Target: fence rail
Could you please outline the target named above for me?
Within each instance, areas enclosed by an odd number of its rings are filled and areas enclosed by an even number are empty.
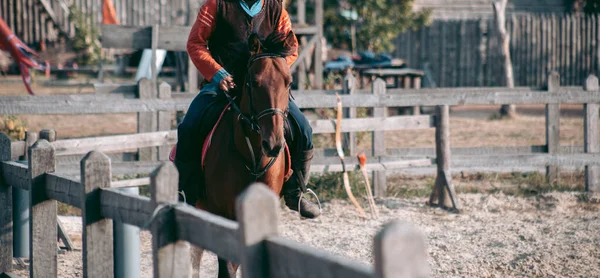
[[[0,183],[0,227],[0,272],[10,272],[12,268],[12,199],[11,189],[15,187],[28,190],[32,201],[30,206],[31,216],[29,222],[33,229],[30,237],[31,247],[30,277],[57,277],[56,230],[57,219],[56,206],[57,201],[81,208],[83,221],[83,277],[110,276],[114,268],[112,220],[151,230],[153,237],[154,277],[186,277],[190,275],[189,246],[185,242],[207,249],[226,259],[243,265],[244,277],[422,277],[428,274],[427,254],[423,237],[416,229],[407,224],[394,222],[384,227],[374,240],[377,260],[375,268],[313,248],[306,247],[289,240],[277,237],[278,202],[276,196],[261,183],[251,185],[237,199],[237,222],[195,209],[183,203],[176,203],[178,175],[176,168],[171,162],[164,162],[150,174],[152,198],[131,195],[112,189],[110,180],[111,166],[110,159],[101,152],[91,151],[80,161],[81,180],[55,175],[55,148],[47,141],[41,138],[28,151],[28,165],[10,161],[11,143],[9,137],[0,133],[0,162],[2,169]],[[397,261],[395,253],[406,248],[412,251],[410,261]],[[405,264],[401,273],[386,264],[387,260],[394,260],[396,264]]]

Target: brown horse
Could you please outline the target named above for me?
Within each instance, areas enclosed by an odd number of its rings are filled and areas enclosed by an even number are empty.
[[[230,107],[223,113],[219,124],[213,131],[211,143],[206,152],[204,167],[204,186],[205,198],[198,201],[195,207],[236,221],[235,208],[236,197],[253,182],[259,181],[267,185],[276,195],[280,197],[283,184],[289,175],[289,159],[285,159],[287,155],[284,133],[284,123],[287,117],[290,84],[292,79],[285,57],[290,51],[294,34],[290,33],[285,39],[272,36],[262,41],[255,34],[251,35],[248,42],[251,54],[247,67],[247,74],[239,99],[234,99],[228,96]],[[219,258],[219,277],[235,277],[238,266]],[[200,248],[195,247],[192,253],[194,274],[197,275],[202,254]]]

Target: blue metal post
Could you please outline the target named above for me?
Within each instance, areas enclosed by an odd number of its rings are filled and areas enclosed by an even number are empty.
[[[13,196],[13,257],[18,258],[28,258],[30,254],[29,250],[30,244],[29,239],[30,235],[29,228],[29,203],[29,191],[14,187],[12,192]]]
[[[114,269],[116,278],[133,278],[140,277],[140,230],[138,227],[123,223],[115,220],[113,224],[114,238]],[[119,190],[129,194],[139,195],[139,188],[135,187],[128,187],[126,188],[120,188]]]

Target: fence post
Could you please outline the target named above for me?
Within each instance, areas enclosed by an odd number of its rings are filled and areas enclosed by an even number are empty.
[[[418,229],[407,223],[397,221],[393,221],[385,225],[374,238],[375,278],[392,278],[427,277],[431,274],[427,258],[427,251],[424,237]]]
[[[158,126],[157,121],[158,120],[156,112],[138,112],[138,133],[151,132],[156,131]],[[141,78],[138,83],[138,99],[152,99],[157,97],[156,88],[152,84],[152,80],[145,78]],[[142,148],[138,149],[138,160],[143,161],[153,161],[157,160],[157,147],[149,147],[147,148]]]
[[[4,178],[0,177],[0,232],[0,244],[0,273],[5,272],[7,273],[12,271],[13,253],[13,230],[12,187],[9,185],[4,183]],[[11,161],[11,139],[5,134],[0,132],[0,163],[4,161]]]
[[[449,119],[449,106],[447,105],[436,106],[436,153],[437,175],[433,190],[430,197],[430,205],[437,205],[443,208],[449,208],[451,204],[454,210],[460,210],[460,205],[453,186],[451,173],[450,170],[450,142]]]
[[[59,236],[65,245],[68,250],[72,250],[73,249],[73,245],[70,239],[66,233],[65,232],[61,223],[59,219],[57,217],[57,231]],[[42,139],[46,140],[50,143],[56,141],[56,134],[55,130],[51,129],[45,129],[40,131],[39,135],[40,139]]]
[[[342,85],[343,86],[342,90],[342,94],[348,95],[352,95],[355,93],[356,85],[356,79],[353,75],[351,71],[348,71],[343,80]],[[343,146],[347,151],[348,155],[354,155],[356,146],[356,134],[353,132],[343,133],[343,141],[344,139]],[[343,108],[343,118],[356,118],[357,115],[356,108]]]
[[[374,193],[375,197],[385,197],[387,188],[387,183],[386,170],[382,171],[373,171],[373,181]],[[385,136],[384,131],[373,131],[372,134],[372,153],[373,157],[376,157],[386,155]],[[386,95],[386,83],[382,79],[378,78],[372,83],[372,95]],[[382,118],[386,116],[386,107],[373,107],[373,117],[380,117]]]
[[[559,152],[560,144],[560,104],[546,104],[545,114],[546,118],[546,140],[547,152],[550,154],[555,154]],[[547,91],[551,93],[559,91],[560,85],[560,77],[559,73],[554,71],[548,77]],[[546,168],[546,174],[548,182],[553,183],[558,183],[560,174],[558,165],[548,165]]]
[[[30,179],[31,180],[29,193],[30,199],[30,259],[30,277],[57,277],[57,201],[48,198],[46,194],[45,181],[45,174],[50,173],[55,171],[55,151],[48,141],[42,139],[37,141],[28,151]]]
[[[259,183],[254,183],[241,194],[236,201],[236,214],[239,224],[239,231],[241,243],[244,247],[242,259],[242,276],[247,278],[258,277],[268,277],[269,273],[267,252],[264,240],[269,237],[278,235],[279,210],[279,202],[275,195],[265,184]]]
[[[111,163],[109,158],[105,154],[95,151],[91,151],[80,161],[80,167],[82,190],[82,221],[83,225],[82,238],[83,277],[93,277],[110,276],[114,275],[113,238],[113,219],[103,218],[100,213],[101,209],[100,192],[100,188],[110,188],[111,182]]]
[[[171,111],[158,111],[158,131],[168,131],[171,129],[172,119],[172,115]],[[167,82],[162,82],[159,87],[158,98],[161,99],[170,99],[172,90],[171,86]],[[158,147],[158,161],[167,161],[169,157],[170,150],[170,146],[167,145]]]
[[[190,261],[190,244],[182,240],[177,240],[175,215],[172,210],[165,210],[152,222],[152,240],[154,268],[154,277],[160,278],[165,277],[188,277],[192,274],[192,269]],[[178,199],[178,171],[172,162],[168,161],[163,163],[154,171],[150,174],[151,182],[151,198],[154,208],[164,204],[177,203]]]
[[[600,152],[599,132],[598,128],[599,114],[599,105],[596,103],[586,103],[584,106],[584,153],[596,153]],[[594,166],[586,166],[585,171],[585,178],[586,190],[589,192],[600,192],[600,167]],[[590,75],[587,79],[585,84],[584,91],[599,91],[599,81],[596,76]]]
[[[30,223],[29,219],[30,215],[30,199],[29,192],[20,188],[13,188],[12,192],[13,196],[13,253],[14,257],[21,258],[30,257]],[[28,160],[29,154],[28,155],[29,150],[38,139],[38,133],[26,131],[24,155],[18,158],[22,161]]]

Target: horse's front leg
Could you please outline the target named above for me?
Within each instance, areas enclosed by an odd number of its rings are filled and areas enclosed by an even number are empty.
[[[191,255],[190,257],[192,269],[192,277],[194,278],[198,278],[200,273],[200,267],[203,253],[204,249],[201,248],[193,245],[191,245]]]

